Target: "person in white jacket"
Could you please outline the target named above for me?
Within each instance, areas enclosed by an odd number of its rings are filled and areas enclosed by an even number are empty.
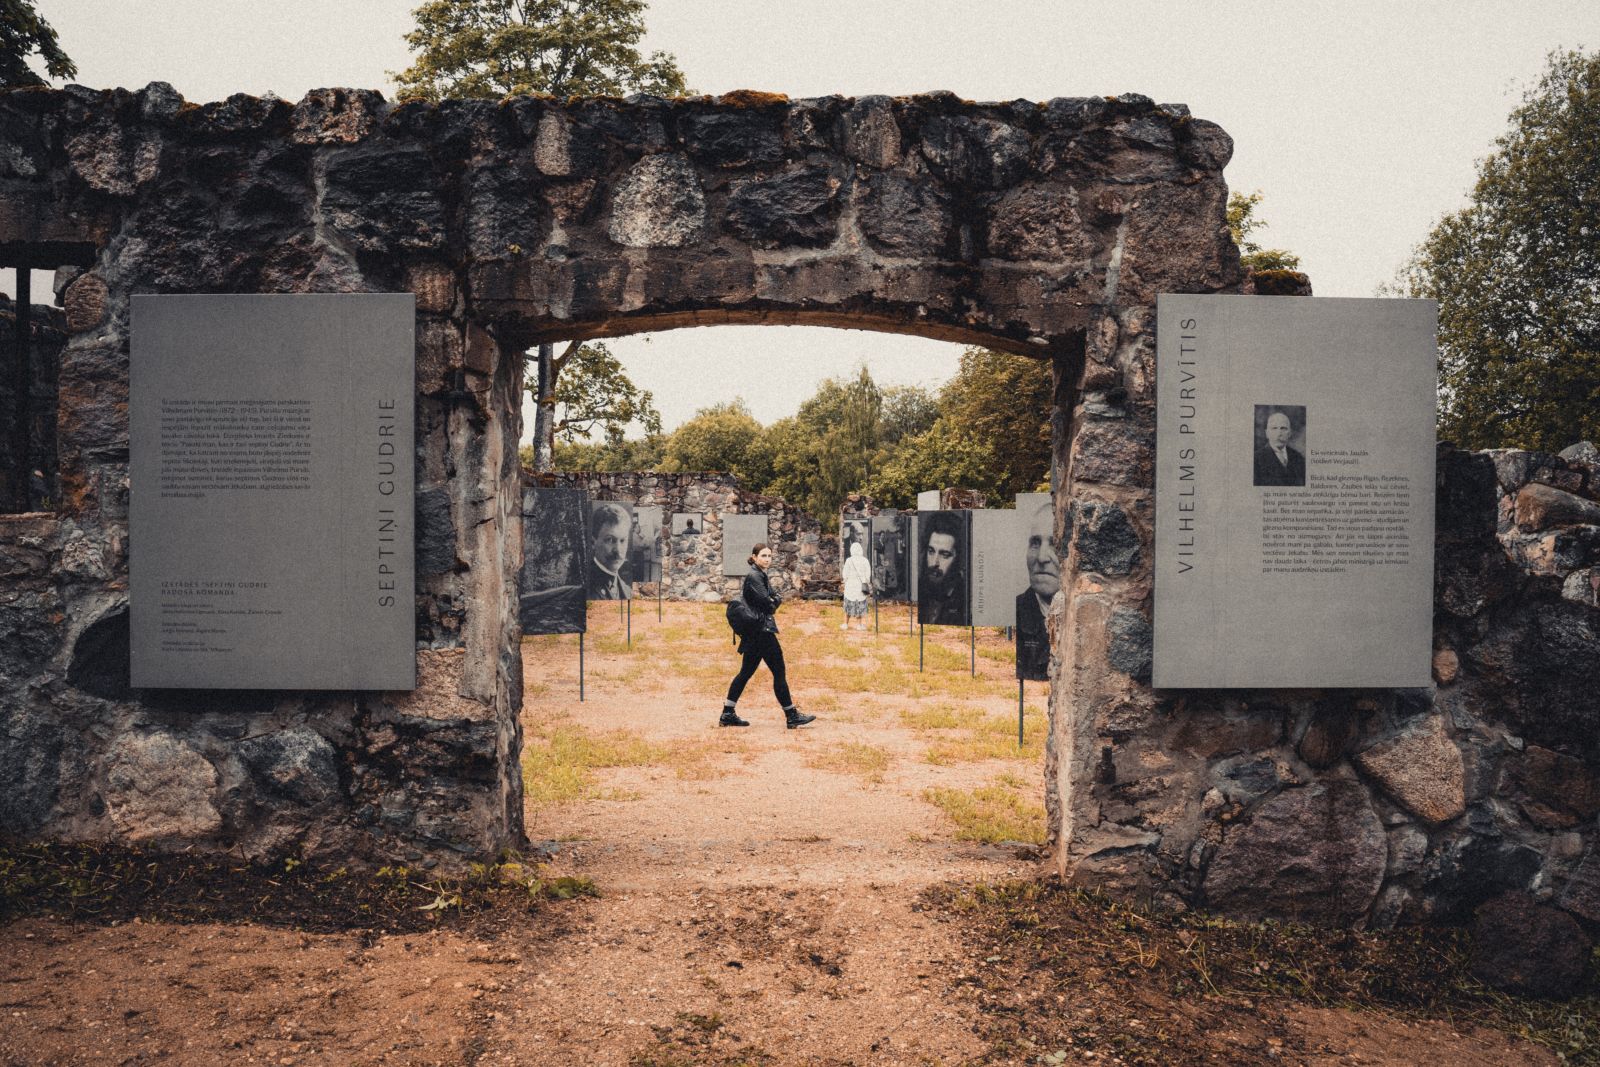
[[[871,568],[860,542],[850,544],[850,556],[845,562],[842,570],[845,620],[840,629],[848,630],[850,619],[860,619],[862,632],[866,630],[866,618],[872,577]]]

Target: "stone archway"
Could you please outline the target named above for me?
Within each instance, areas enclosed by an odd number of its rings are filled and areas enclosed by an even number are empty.
[[[1097,775],[1093,721],[1114,706],[1146,707],[1155,294],[1238,290],[1238,258],[1223,223],[1230,139],[1216,126],[1138,96],[974,105],[949,95],[793,100],[750,92],[687,100],[549,100],[391,105],[370,91],[318,90],[296,104],[242,96],[194,107],[158,83],[141,91],[0,93],[0,137],[11,147],[0,172],[0,247],[68,239],[97,247],[93,265],[67,287],[59,434],[64,503],[59,512],[0,521],[0,551],[20,576],[2,623],[25,638],[0,660],[0,698],[11,710],[1,755],[25,771],[4,820],[27,835],[152,841],[163,846],[417,856],[485,853],[520,837],[520,661],[515,653],[515,579],[520,553],[517,447],[522,351],[542,339],[597,337],[707,323],[806,323],[899,332],[976,343],[1052,361],[1056,384],[1054,481],[1063,550],[1069,514],[1082,516],[1056,607],[1047,801],[1060,865],[1131,843],[1099,841],[1080,789]],[[412,291],[417,295],[418,689],[413,693],[138,693],[117,680],[119,618],[125,635],[128,308],[132,292]],[[1094,554],[1094,531],[1120,524],[1145,548],[1145,559],[1109,569]]]

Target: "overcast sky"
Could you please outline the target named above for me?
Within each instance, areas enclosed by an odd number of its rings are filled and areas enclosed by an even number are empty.
[[[980,101],[1142,93],[1162,102],[1181,102],[1231,133],[1237,148],[1225,175],[1232,189],[1264,192],[1265,243],[1298,252],[1319,296],[1369,296],[1390,277],[1441,214],[1461,205],[1480,159],[1552,48],[1600,47],[1600,4],[1593,0],[1336,0],[1294,3],[1277,0],[1105,0],[653,0],[646,46],[674,53],[694,89],[711,94],[752,87],[800,96],[898,94],[943,89]],[[37,0],[87,86],[136,88],[161,79],[195,102],[269,90],[291,100],[318,86],[376,87],[393,96],[390,72],[410,64],[403,38],[416,0]],[[636,382],[653,392],[669,428],[707,404],[742,395],[763,422],[791,413],[824,377],[849,373],[864,360],[880,383],[937,385],[952,373],[959,348],[918,338],[794,327],[713,327],[611,342]]]

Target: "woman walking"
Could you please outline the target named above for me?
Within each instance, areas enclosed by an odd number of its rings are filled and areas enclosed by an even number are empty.
[[[720,726],[745,727],[750,723],[737,715],[736,703],[760,663],[764,661],[772,673],[774,693],[785,714],[786,728],[793,729],[814,721],[816,716],[803,714],[794,706],[786,679],[786,670],[774,614],[782,600],[771,588],[766,572],[771,563],[772,551],[765,543],[754,545],[748,560],[750,568],[744,579],[741,597],[745,604],[761,618],[760,625],[742,638],[739,647],[742,658],[741,668],[730,684],[719,721]]]

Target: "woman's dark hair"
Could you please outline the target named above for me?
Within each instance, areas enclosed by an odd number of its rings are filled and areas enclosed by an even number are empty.
[[[756,543],[753,547],[747,560],[747,564],[756,565],[756,558],[761,552],[771,547],[764,543]]]

